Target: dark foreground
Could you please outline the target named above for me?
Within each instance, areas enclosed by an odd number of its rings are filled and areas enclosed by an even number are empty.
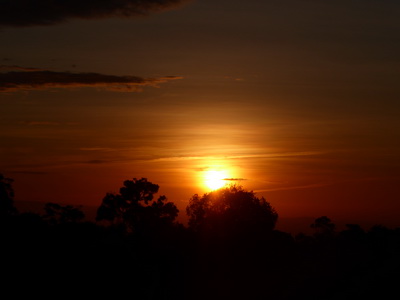
[[[388,299],[399,294],[397,288],[400,277],[400,230],[376,226],[366,231],[355,225],[349,225],[347,229],[340,232],[327,231],[309,235],[293,236],[287,233],[273,230],[268,234],[260,235],[238,232],[232,235],[216,232],[205,235],[195,233],[180,225],[152,232],[128,233],[111,226],[107,227],[89,222],[70,222],[49,225],[36,215],[26,214],[14,217],[2,224],[2,296],[10,295],[14,298],[23,297],[59,298],[70,297],[105,297],[133,299],[336,299]]]

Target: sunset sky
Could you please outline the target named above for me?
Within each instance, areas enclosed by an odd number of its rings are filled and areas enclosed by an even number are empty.
[[[66,1],[65,6],[46,1],[15,1],[0,0],[0,173],[14,179],[15,201],[36,201],[99,206],[106,192],[117,192],[124,180],[144,177],[160,186],[160,193],[176,203],[182,214],[191,196],[211,191],[205,184],[205,174],[222,172],[226,183],[237,183],[267,199],[282,217],[328,215],[331,219],[366,220],[400,227],[400,2],[393,0],[268,0],[120,1]]]

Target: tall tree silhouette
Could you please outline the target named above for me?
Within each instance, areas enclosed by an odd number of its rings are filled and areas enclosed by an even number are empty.
[[[156,201],[153,196],[158,193],[159,187],[158,185],[148,181],[146,178],[137,179],[133,177],[133,180],[125,180],[119,194],[107,193],[97,211],[96,221],[101,221],[105,220],[118,225],[123,225],[129,231],[133,232],[138,231],[158,229],[163,226],[172,225],[179,211],[173,202],[167,202],[166,196],[160,196]]]
[[[18,212],[14,205],[14,191],[12,187],[12,185],[13,179],[4,177],[3,174],[0,174],[0,218],[3,219],[8,216],[14,215]]]
[[[208,231],[237,234],[243,232],[250,233],[248,232],[273,231],[278,218],[278,215],[274,208],[266,201],[264,197],[258,198],[253,191],[245,191],[242,186],[232,185],[231,186],[207,193],[202,196],[195,194],[190,200],[189,204],[186,209],[187,214],[189,217],[189,227],[195,231]]]

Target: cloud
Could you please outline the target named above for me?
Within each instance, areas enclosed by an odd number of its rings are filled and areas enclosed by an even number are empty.
[[[109,162],[109,161],[94,159],[96,160],[90,160],[85,163],[92,164],[101,164]]]
[[[107,152],[111,151],[115,151],[115,149],[102,147],[86,147],[82,148],[79,148],[79,150],[84,151],[103,151]]]
[[[25,121],[21,123],[30,126],[57,126],[61,124],[59,122],[43,121]]]
[[[229,159],[241,159],[264,158],[280,158],[304,156],[311,156],[325,154],[328,152],[318,151],[300,151],[298,152],[284,152],[280,153],[260,154],[254,154],[232,155],[225,155],[207,156],[209,155],[201,156],[178,156],[162,157],[149,159],[155,161],[174,161],[197,160],[206,160]],[[207,167],[202,168],[197,168],[196,171],[203,171],[207,169]]]
[[[96,73],[82,73],[60,72],[30,68],[26,68],[15,66],[1,66],[0,70],[8,68],[16,71],[0,72],[0,92],[10,92],[22,90],[39,90],[55,88],[70,88],[89,87],[100,88],[108,90],[124,92],[141,91],[141,87],[148,86],[156,87],[160,83],[164,83],[168,81],[182,78],[177,76],[170,76],[154,78],[143,78],[135,76],[122,76],[108,75]]]
[[[369,182],[378,181],[389,182],[389,180],[394,179],[391,177],[363,177],[365,178],[360,178],[343,180],[339,180],[327,182],[313,183],[301,185],[289,186],[284,186],[267,188],[255,190],[256,193],[265,192],[285,191],[287,190],[310,189],[325,187],[330,186],[339,185],[347,183]]]
[[[66,1],[52,0],[37,0],[33,1],[17,0],[10,0],[8,1],[1,1],[0,20],[0,26],[14,26],[19,27],[41,25],[51,25],[61,23],[73,18],[82,19],[99,19],[112,17],[127,18],[141,16],[145,16],[151,13],[173,8],[187,1],[183,0],[109,0],[105,1],[93,0],[70,0]]]
[[[17,123],[20,124],[30,126],[72,126],[77,125],[80,123],[74,122],[63,122],[45,121],[40,121],[33,120],[29,121],[22,121]]]
[[[227,181],[242,181],[247,179],[244,178],[225,178],[222,180]]]
[[[34,171],[13,171],[12,173],[16,174],[20,174],[35,175],[44,175],[49,174],[48,172]]]
[[[26,72],[39,71],[44,71],[43,69],[33,68],[17,66],[18,65],[0,65],[0,71],[22,71]]]
[[[329,183],[319,183],[302,185],[292,186],[287,186],[266,188],[264,189],[255,190],[256,193],[265,192],[283,191],[290,190],[305,189],[316,188],[334,185],[336,183],[331,182]]]

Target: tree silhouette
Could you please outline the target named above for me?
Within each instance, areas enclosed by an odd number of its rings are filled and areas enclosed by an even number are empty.
[[[0,175],[0,218],[3,219],[9,216],[11,216],[17,214],[17,210],[14,206],[14,191],[12,187],[12,185],[13,179],[4,177],[1,173]]]
[[[331,237],[334,235],[335,231],[335,224],[331,222],[331,219],[326,216],[322,216],[318,218],[309,226],[314,229],[315,229],[315,236],[318,237]]]
[[[186,209],[187,214],[189,217],[189,228],[195,231],[212,231],[216,232],[221,231],[235,233],[246,232],[273,231],[278,217],[277,211],[262,197],[258,198],[253,191],[245,191],[242,186],[232,185],[200,196],[196,194],[191,198],[189,204]]]
[[[173,202],[167,202],[166,196],[160,196],[156,201],[153,196],[159,191],[159,186],[150,182],[145,178],[138,179],[134,178],[131,180],[125,180],[119,194],[107,193],[97,211],[96,221],[108,221],[115,225],[123,225],[127,230],[132,232],[137,231],[158,229],[164,226],[172,225],[179,211]]]
[[[43,217],[46,221],[53,225],[71,222],[78,222],[83,220],[85,216],[79,207],[75,207],[70,205],[63,206],[59,204],[50,202],[45,204],[44,211],[45,209],[45,214]]]

